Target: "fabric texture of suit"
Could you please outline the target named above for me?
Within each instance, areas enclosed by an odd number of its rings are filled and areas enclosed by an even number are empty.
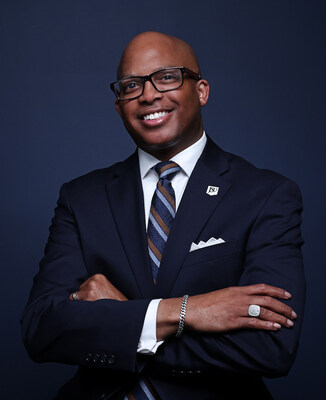
[[[286,374],[295,358],[303,313],[305,289],[301,251],[302,240],[300,230],[302,205],[300,193],[295,183],[271,171],[258,169],[239,157],[223,151],[208,138],[208,142],[188,182],[167,242],[157,279],[157,284],[153,285],[147,247],[142,190],[137,153],[122,162],[105,169],[97,170],[63,185],[51,227],[46,250],[22,319],[24,341],[31,357],[38,362],[50,361],[79,365],[77,375],[61,389],[57,399],[94,399],[119,398],[128,385],[136,380],[140,371],[144,372],[162,399],[232,399],[240,396],[263,399],[270,398],[261,376],[274,377]],[[179,338],[169,337],[153,356],[140,356],[136,351],[146,310],[151,299],[193,295],[230,287],[264,283],[287,289],[293,296],[287,303],[299,314],[293,328],[283,328],[275,332],[245,329],[224,334],[205,334],[187,331]],[[101,300],[94,302],[68,301],[69,294],[78,289],[82,282],[96,273],[104,274],[130,301]],[[212,237],[224,239],[225,243],[189,252],[192,242],[206,241]],[[209,185],[220,187],[217,196],[210,196],[205,193]]]

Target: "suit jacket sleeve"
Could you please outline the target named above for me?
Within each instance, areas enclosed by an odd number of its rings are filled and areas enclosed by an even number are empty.
[[[299,314],[293,328],[282,328],[276,332],[248,329],[213,335],[197,333],[185,332],[181,338],[172,338],[168,340],[160,347],[154,360],[153,367],[162,372],[168,371],[174,375],[183,375],[187,373],[216,373],[220,372],[243,373],[254,373],[267,376],[277,376],[286,374],[293,362],[296,354],[303,315],[305,291],[305,284],[301,251],[302,240],[300,230],[302,204],[300,191],[292,181],[282,179],[271,191],[269,195],[251,226],[245,242],[245,246],[242,272],[238,284],[240,286],[260,283],[264,283],[283,288],[292,294],[292,298],[286,302]]]
[[[28,303],[22,318],[23,336],[25,344],[32,359],[39,362],[44,361],[53,361],[57,362],[109,368],[128,371],[134,371],[136,367],[136,352],[145,314],[150,300],[135,300],[122,302],[111,300],[100,300],[95,302],[79,301],[69,301],[68,296],[80,286],[92,273],[86,268],[78,224],[69,203],[66,185],[63,185],[50,230],[50,234],[43,259],[40,264],[40,270],[34,279],[34,283]]]

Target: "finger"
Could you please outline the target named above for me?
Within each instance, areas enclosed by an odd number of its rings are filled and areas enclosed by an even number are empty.
[[[277,323],[285,327],[291,328],[294,324],[292,320],[284,316],[269,310],[262,307],[261,306],[260,313],[260,314],[258,318],[265,321],[269,321],[273,323]]]
[[[256,304],[270,310],[287,317],[291,319],[295,319],[297,316],[293,309],[289,306],[269,296],[252,296],[249,300],[250,304]]]
[[[292,297],[292,295],[284,289],[269,285],[265,284],[256,284],[254,285],[244,286],[243,288],[246,294],[252,295],[255,294],[262,295],[266,295],[283,299],[288,299]]]
[[[104,281],[108,281],[104,275],[100,274],[94,274],[86,280],[80,285],[80,289],[85,288],[86,286],[86,289],[89,285],[93,285],[94,287],[98,284]]]
[[[90,297],[89,292],[81,289],[77,290],[79,291],[74,292],[69,295],[69,300],[74,301],[92,301],[92,299]],[[74,293],[76,293],[75,299],[74,297]]]
[[[76,292],[72,292],[69,296],[69,300],[73,301],[80,300],[79,295],[77,298],[77,293],[79,293],[79,291],[74,291]]]
[[[241,317],[239,320],[239,324],[240,324],[239,328],[259,329],[260,330],[278,331],[281,327],[281,324],[280,324],[276,322],[262,320],[257,318],[249,317]]]

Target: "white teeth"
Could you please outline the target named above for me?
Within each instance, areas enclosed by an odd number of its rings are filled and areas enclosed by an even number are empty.
[[[167,112],[154,112],[156,113],[146,115],[142,118],[145,120],[151,120],[163,117],[164,116],[169,113]]]

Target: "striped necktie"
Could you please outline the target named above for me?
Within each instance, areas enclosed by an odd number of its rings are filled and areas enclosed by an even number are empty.
[[[148,382],[146,378],[143,378],[138,381],[131,391],[130,391],[125,395],[123,400],[158,400],[159,396],[155,393],[149,382]]]
[[[150,257],[150,261],[154,283],[156,283],[156,280],[162,257],[165,246],[175,215],[176,210],[175,201],[175,195],[174,190],[171,184],[171,180],[181,169],[179,165],[172,161],[163,161],[155,165],[154,169],[159,176],[159,180],[155,191],[152,200],[149,217],[147,233],[148,243],[148,248]]]
[[[164,161],[155,165],[154,169],[159,176],[159,180],[155,191],[152,200],[149,217],[147,233],[148,241],[148,246],[154,283],[155,283],[163,252],[176,211],[174,190],[171,184],[171,180],[181,169],[179,165],[171,161]],[[145,377],[141,377],[132,389],[127,394],[123,400],[154,400],[158,399],[158,395],[154,393],[153,389]]]

